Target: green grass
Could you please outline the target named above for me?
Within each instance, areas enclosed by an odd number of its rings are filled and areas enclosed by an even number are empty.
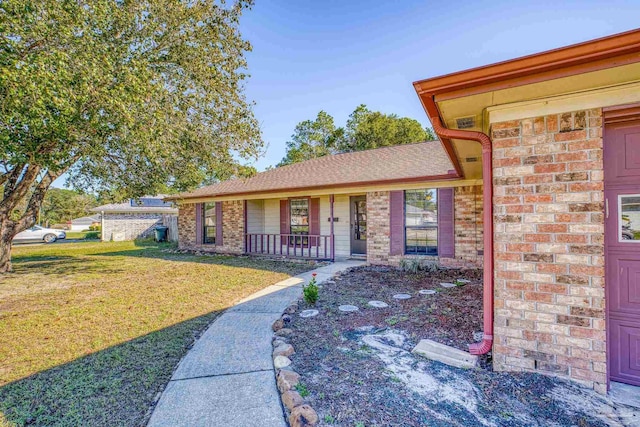
[[[174,368],[198,334],[223,310],[249,294],[294,274],[309,269],[308,265],[287,263],[242,257],[201,257],[164,251],[169,246],[128,242],[84,242],[63,244],[17,247],[13,249],[14,272],[0,279],[0,425],[124,425],[139,425],[145,422],[145,415],[156,394],[168,381]]]
[[[99,236],[100,232],[92,231],[66,231],[66,239],[99,239]]]

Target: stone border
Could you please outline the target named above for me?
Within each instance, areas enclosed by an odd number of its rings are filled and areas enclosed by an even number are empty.
[[[288,358],[296,351],[288,341],[287,337],[294,332],[286,326],[291,322],[291,317],[298,309],[298,302],[295,302],[286,309],[284,314],[277,320],[273,324],[272,328],[274,332],[274,336],[272,342],[274,349],[272,354],[276,373],[276,382],[282,404],[288,416],[288,423],[292,427],[314,426],[319,422],[319,418],[315,410],[309,405],[305,403],[303,398],[295,388],[300,382],[300,374],[290,369],[291,360]]]

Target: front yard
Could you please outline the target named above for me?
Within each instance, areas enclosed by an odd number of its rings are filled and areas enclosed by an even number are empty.
[[[196,256],[169,252],[167,246],[129,242],[109,243],[94,242],[15,247],[13,253],[15,273],[1,277],[0,286],[0,425],[142,425],[150,406],[170,377],[175,366],[195,339],[220,312],[242,298],[277,281],[309,269],[308,265],[235,257]]]

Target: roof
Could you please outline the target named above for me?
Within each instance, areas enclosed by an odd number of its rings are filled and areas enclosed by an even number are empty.
[[[231,180],[200,188],[194,191],[164,198],[168,200],[191,199],[224,196],[326,188],[344,187],[358,185],[372,185],[385,183],[426,181],[452,178],[451,171],[452,165],[438,140],[419,143],[391,146],[362,151],[330,155],[262,172],[250,178]]]
[[[91,212],[103,213],[159,213],[176,214],[178,213],[178,209],[167,203],[162,202],[166,195],[159,195],[155,196],[146,196],[136,199],[129,199],[124,202],[107,204],[90,209]],[[147,204],[150,206],[143,206]]]
[[[89,224],[93,223],[98,222],[101,220],[100,215],[94,215],[92,216],[87,216],[76,218],[71,220],[72,223],[81,224]]]

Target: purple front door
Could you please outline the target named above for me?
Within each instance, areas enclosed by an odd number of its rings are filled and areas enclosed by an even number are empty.
[[[610,380],[636,385],[640,385],[640,122],[638,119],[605,124],[604,133],[605,205],[605,244],[606,250],[605,261],[606,267],[608,352]]]

